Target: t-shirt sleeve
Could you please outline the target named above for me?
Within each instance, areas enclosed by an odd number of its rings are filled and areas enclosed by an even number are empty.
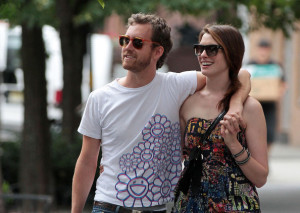
[[[182,104],[183,102],[187,97],[195,92],[197,87],[197,75],[196,71],[186,71],[177,74],[175,80],[175,85],[174,83],[175,88],[174,89],[177,95],[179,103]]]
[[[100,111],[99,96],[98,99],[94,92],[92,92],[89,96],[85,108],[78,130],[78,132],[89,137],[91,137],[97,139],[101,139],[102,132],[101,128]]]

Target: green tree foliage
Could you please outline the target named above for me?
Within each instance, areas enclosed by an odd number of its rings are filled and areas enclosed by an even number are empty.
[[[255,20],[250,27],[254,30],[260,28],[258,27],[264,26],[273,30],[281,29],[286,36],[290,35],[291,30],[295,30],[294,24],[300,17],[300,0],[266,0],[262,1],[258,0],[249,0],[246,4],[251,14],[255,19]]]
[[[98,1],[102,7],[103,9],[105,6],[104,0],[98,0]]]
[[[201,0],[197,1],[193,0],[171,0],[173,1],[165,0],[155,1],[131,0],[122,0],[124,1],[115,0],[113,1],[104,1],[106,4],[104,10],[109,11],[113,10],[118,14],[128,17],[131,13],[140,12],[155,12],[161,5],[170,11],[177,11],[183,14],[187,14],[202,17],[206,17],[208,22],[229,23],[239,28],[242,24],[242,20],[237,14],[240,7],[238,6],[245,6],[248,10],[248,14],[251,19],[256,19],[247,26],[249,26],[248,31],[257,29],[262,26],[275,30],[281,29],[287,37],[294,28],[294,22],[300,19],[300,0],[213,0],[207,1]]]
[[[201,1],[187,0],[183,1],[177,0],[172,1],[162,0],[161,3],[170,10],[174,11],[178,11],[184,14],[192,14],[198,16],[215,18],[215,21],[219,23],[230,23],[237,27],[241,26],[242,22],[240,18],[237,14],[240,6],[245,6],[248,10],[248,16],[255,20],[249,24],[248,31],[257,29],[262,26],[275,30],[281,29],[287,37],[294,28],[294,23],[300,19],[300,0],[213,0],[207,1],[199,0]]]
[[[20,25],[21,23],[26,21],[26,24],[30,27],[35,25],[42,26],[46,24],[55,25],[54,13],[55,5],[53,0],[36,0],[32,1],[20,0],[2,0],[0,3],[0,19],[8,20],[11,25]]]

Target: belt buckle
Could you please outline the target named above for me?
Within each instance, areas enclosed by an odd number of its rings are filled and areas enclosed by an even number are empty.
[[[142,211],[136,210],[132,210],[132,213],[142,213]]]

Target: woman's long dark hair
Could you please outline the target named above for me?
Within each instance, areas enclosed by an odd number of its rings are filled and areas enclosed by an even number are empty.
[[[231,83],[224,97],[218,104],[218,109],[224,109],[228,111],[231,97],[241,86],[241,84],[238,78],[238,74],[241,67],[245,49],[244,42],[241,34],[237,29],[230,25],[220,25],[216,24],[214,25],[206,25],[200,33],[199,36],[199,41],[201,41],[202,37],[205,33],[210,34],[217,43],[222,46],[224,51],[225,59],[229,68],[229,78]]]

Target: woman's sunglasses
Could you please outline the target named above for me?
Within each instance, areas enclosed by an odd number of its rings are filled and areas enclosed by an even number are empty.
[[[219,49],[223,49],[223,47],[219,45],[206,45],[194,44],[195,55],[198,56],[199,56],[203,53],[204,49],[208,57],[210,57],[218,55],[217,54]]]
[[[131,37],[125,35],[121,35],[120,37],[119,35],[119,43],[121,47],[126,47],[128,45],[131,40],[132,42],[133,47],[137,49],[141,49],[143,46],[144,42],[148,42],[153,43],[159,46],[161,45],[157,42],[155,42],[148,40],[136,37],[132,38],[129,38]]]

